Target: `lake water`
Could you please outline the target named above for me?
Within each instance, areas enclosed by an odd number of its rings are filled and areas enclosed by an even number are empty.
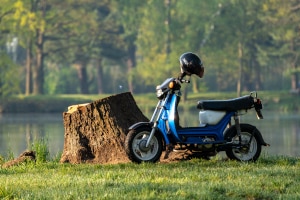
[[[62,152],[64,141],[64,131],[62,113],[54,113],[50,114],[0,114],[0,155],[6,156],[9,153],[13,153],[15,157],[30,147],[33,141],[42,138],[46,139],[49,147],[50,155],[53,157]],[[248,114],[241,117],[241,121],[245,123],[249,123],[256,126],[262,134],[266,142],[270,144],[270,147],[263,147],[263,153],[270,155],[277,155],[300,156],[300,113],[287,113],[263,112],[264,116],[264,120],[257,120],[254,110],[250,110]],[[185,112],[181,113],[180,120],[181,125],[186,126],[195,126],[199,123],[198,116],[198,111],[193,112],[195,113]]]
[[[49,147],[50,155],[54,156],[63,151],[64,137],[64,131],[62,113],[46,114],[30,114],[27,113],[23,114],[0,114],[0,155],[6,155],[9,153],[13,153],[15,157],[31,146],[33,141],[40,139],[46,139]]]

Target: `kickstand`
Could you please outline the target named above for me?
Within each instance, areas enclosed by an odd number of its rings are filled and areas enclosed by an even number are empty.
[[[173,145],[171,144],[169,145],[167,145],[166,150],[166,152],[164,156],[164,159],[168,159],[169,155],[173,150]]]

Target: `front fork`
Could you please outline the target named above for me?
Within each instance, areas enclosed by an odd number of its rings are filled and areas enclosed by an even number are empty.
[[[146,144],[146,148],[148,148],[150,144],[150,142],[152,139],[156,131],[157,123],[156,121],[153,126],[150,134],[147,140]]]
[[[157,129],[158,125],[159,121],[158,123],[160,117],[161,117],[163,109],[164,109],[166,102],[166,100],[162,101],[161,99],[158,103],[152,116],[150,122],[153,122],[155,119],[155,121],[152,128],[151,132],[147,140],[146,144],[146,148],[148,148],[153,137]],[[169,98],[169,93],[166,98],[166,99]]]

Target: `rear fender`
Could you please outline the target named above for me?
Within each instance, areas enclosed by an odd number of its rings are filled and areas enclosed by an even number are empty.
[[[267,146],[271,146],[265,142],[263,138],[261,133],[260,132],[255,126],[248,124],[245,125],[250,126],[251,126],[252,129],[251,134],[257,137],[259,141],[258,141],[260,145]],[[232,126],[229,128],[228,128],[224,134],[225,137],[228,133],[229,133],[233,131],[236,132],[237,132],[236,128],[234,125]],[[243,124],[241,124],[239,125],[243,126]]]

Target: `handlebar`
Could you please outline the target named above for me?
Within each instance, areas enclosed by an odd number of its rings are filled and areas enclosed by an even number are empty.
[[[184,71],[182,74],[181,72],[177,79],[178,80],[182,83],[190,83],[190,80],[182,79],[187,75]]]

